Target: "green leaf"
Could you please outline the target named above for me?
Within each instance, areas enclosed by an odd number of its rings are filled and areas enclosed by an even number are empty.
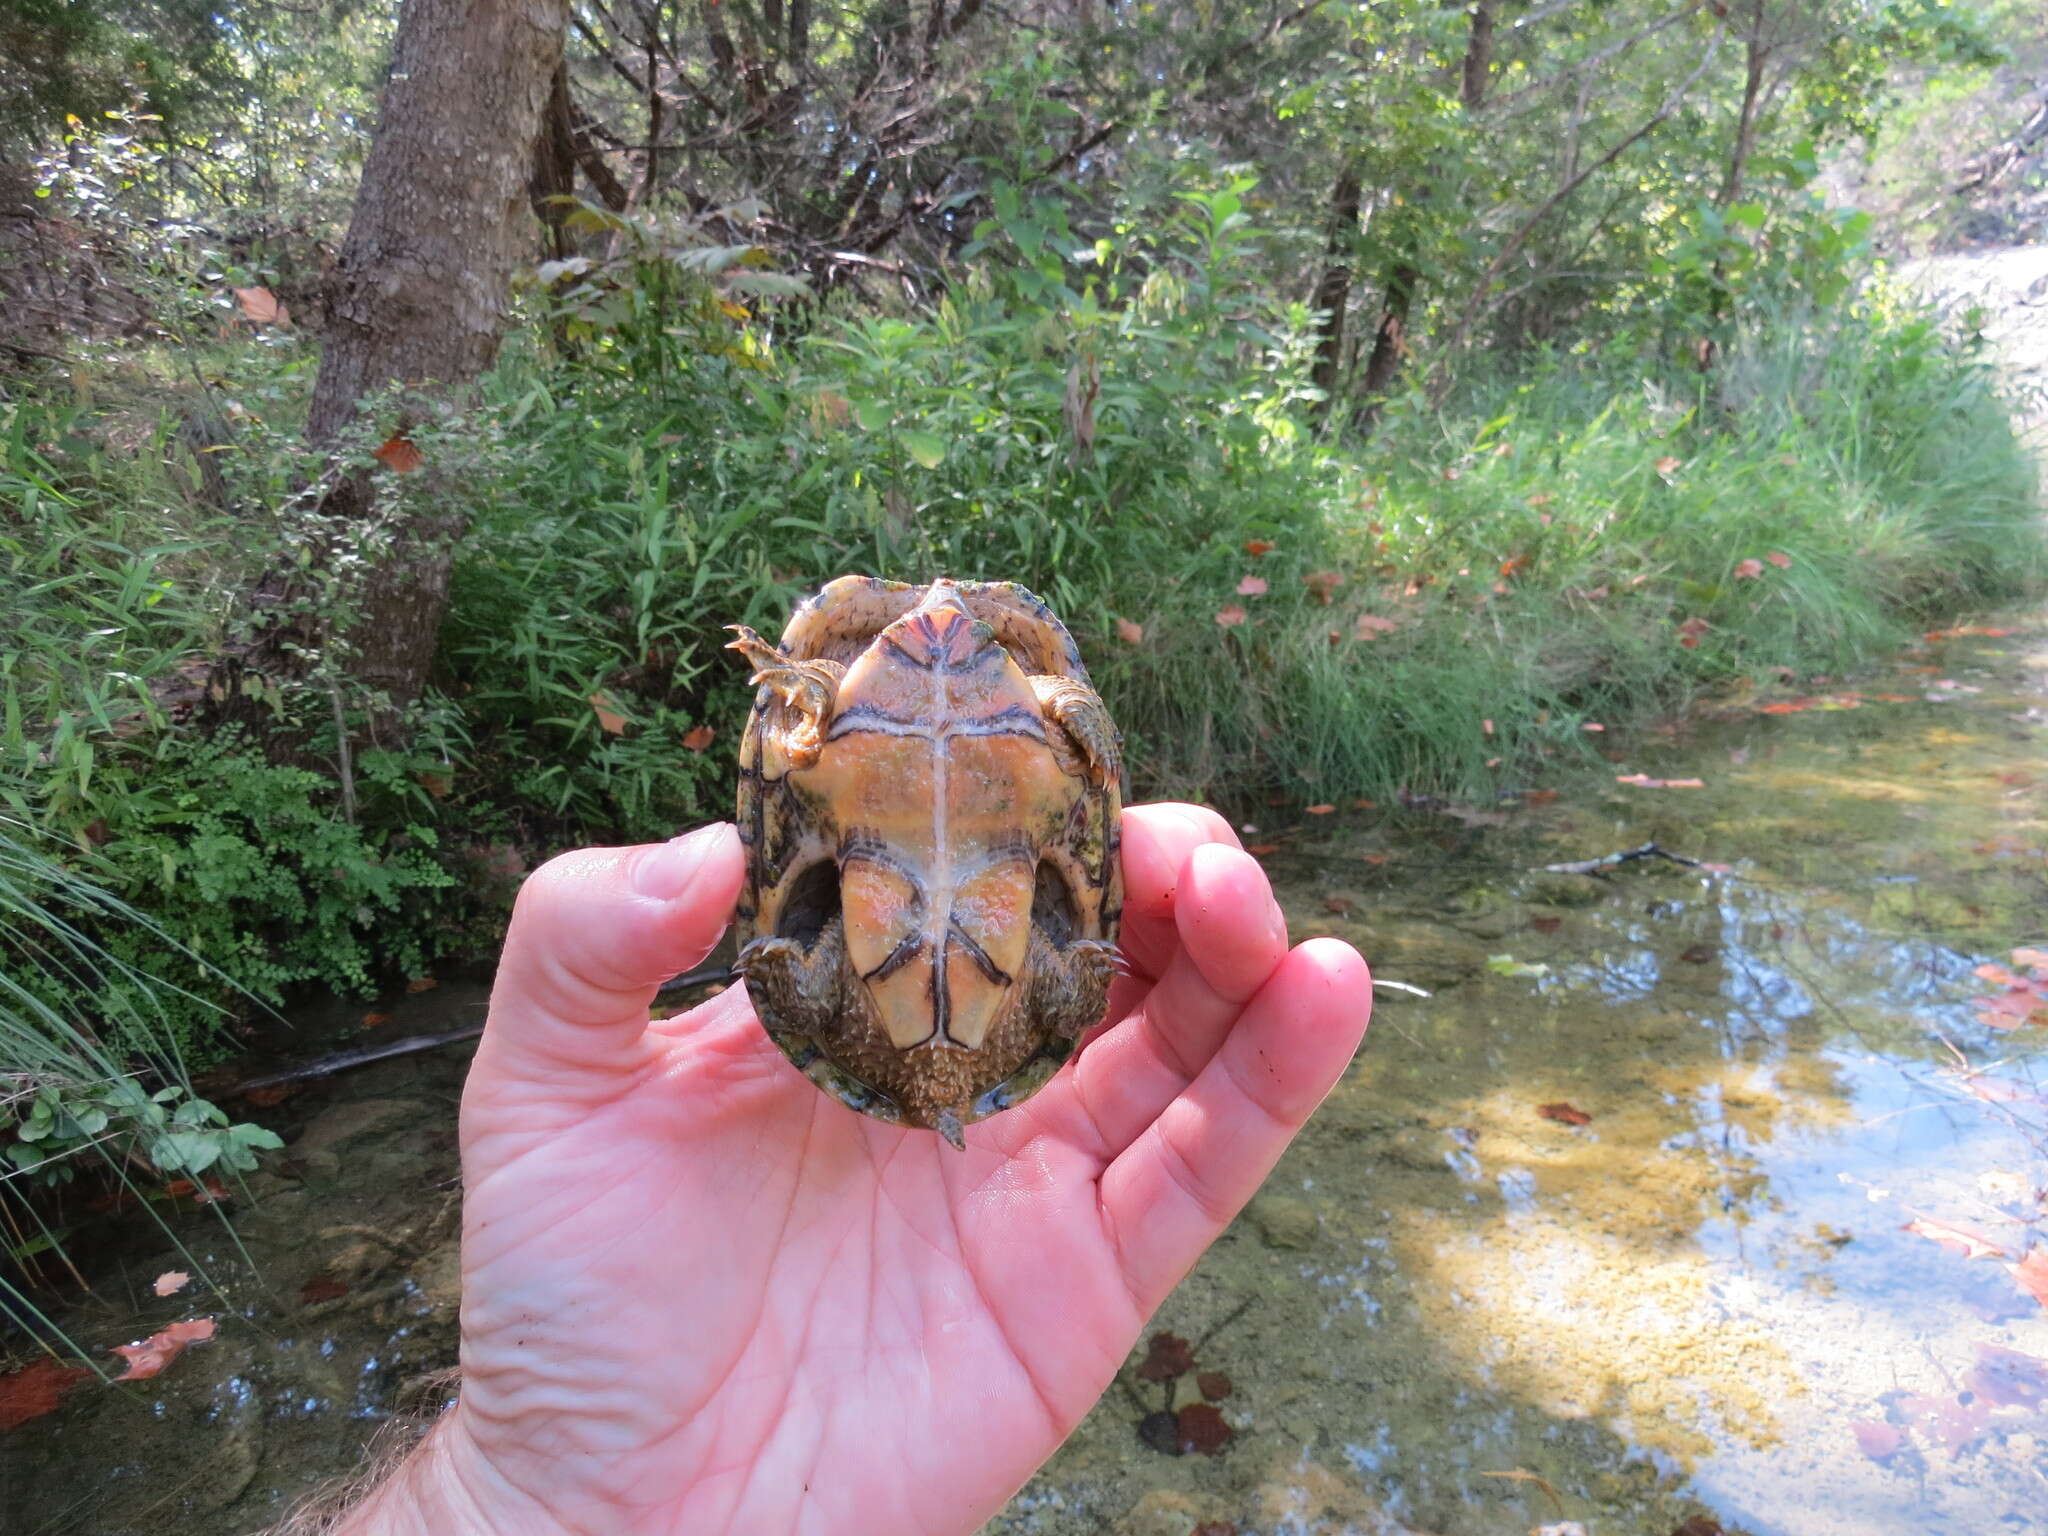
[[[917,463],[926,469],[935,469],[943,462],[947,451],[947,445],[944,439],[932,432],[912,429],[899,434],[903,445]]]

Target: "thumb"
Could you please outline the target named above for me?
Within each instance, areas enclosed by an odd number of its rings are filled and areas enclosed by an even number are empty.
[[[745,870],[740,841],[731,823],[716,823],[660,845],[571,851],[548,862],[527,879],[518,896],[500,960],[482,1050],[515,1070],[618,1069],[633,1062],[655,992],[662,982],[700,962],[719,940],[730,920]]]

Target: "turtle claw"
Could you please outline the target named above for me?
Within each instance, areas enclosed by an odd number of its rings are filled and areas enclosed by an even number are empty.
[[[845,669],[841,663],[825,659],[795,660],[767,642],[747,625],[730,625],[736,637],[726,648],[737,651],[753,668],[750,683],[766,688],[800,718],[785,738],[790,765],[799,769],[814,765],[822,749],[824,731],[833,711],[839,685]]]

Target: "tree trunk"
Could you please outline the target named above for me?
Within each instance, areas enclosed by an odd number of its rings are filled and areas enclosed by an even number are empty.
[[[1407,352],[1405,333],[1413,298],[1421,275],[1418,269],[1406,262],[1396,262],[1389,270],[1383,288],[1384,297],[1381,316],[1360,389],[1369,400],[1377,400],[1389,392]]]
[[[1463,58],[1460,100],[1468,111],[1477,111],[1483,104],[1492,64],[1494,32],[1499,0],[1473,0],[1467,50]]]
[[[1717,201],[1718,206],[1726,208],[1741,198],[1747,165],[1754,152],[1759,126],[1761,96],[1771,49],[1761,34],[1765,18],[1763,0],[1755,0],[1752,32],[1746,42],[1746,68],[1744,92],[1739,113],[1736,134]]]
[[[333,444],[349,429],[364,397],[393,384],[458,400],[496,358],[509,279],[531,236],[525,205],[536,137],[562,48],[566,0],[404,0],[378,129],[368,154],[350,225],[329,283],[324,349],[306,430],[315,445]],[[453,545],[462,532],[461,514],[414,492],[389,557],[368,575],[351,635],[355,680],[384,698],[383,716],[415,700],[426,680],[445,603]],[[341,479],[322,507],[337,518],[359,517],[370,503],[367,474]]]
[[[1314,411],[1319,420],[1329,419],[1342,377],[1346,318],[1352,282],[1352,264],[1359,223],[1361,188],[1357,172],[1347,165],[1340,173],[1332,189],[1326,263],[1311,302],[1313,308],[1324,313],[1311,380],[1324,394]]]

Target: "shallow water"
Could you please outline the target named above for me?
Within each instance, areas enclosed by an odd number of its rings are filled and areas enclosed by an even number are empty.
[[[1808,687],[1849,707],[1762,714],[1760,698],[1630,747],[1611,773],[1704,779],[1702,789],[1637,788],[1600,776],[1480,813],[1352,809],[1256,833],[1298,933],[1335,932],[1358,942],[1382,974],[1433,996],[1382,996],[1371,1042],[1257,1200],[1168,1302],[1154,1326],[1190,1340],[1233,1437],[1215,1456],[1154,1450],[1170,1389],[1129,1367],[1070,1442],[991,1527],[992,1536],[1386,1533],[1498,1536],[1574,1521],[1592,1536],[1667,1536],[1696,1516],[1747,1536],[1940,1536],[2048,1529],[2048,1315],[1992,1257],[1970,1258],[1904,1228],[1919,1217],[1965,1226],[2013,1258],[2048,1236],[2048,1030],[2000,1036],[1978,1021],[1974,967],[2048,934],[2048,623],[1930,643],[1878,676]],[[349,1468],[393,1408],[431,1400],[454,1346],[453,1118],[466,1051],[458,1048],[366,1067],[255,1113],[292,1139],[231,1213],[261,1278],[251,1276],[213,1212],[184,1209],[173,1221],[226,1293],[152,1297],[157,1273],[191,1266],[138,1219],[60,1321],[95,1349],[201,1312],[221,1316],[221,1334],[139,1388],[80,1387],[59,1410],[0,1435],[0,1528],[10,1533],[226,1533],[259,1529],[311,1483]],[[480,1016],[481,990],[453,982],[395,1005],[376,1037],[448,1029]],[[1721,869],[1644,858],[1595,877],[1542,870],[1649,842]],[[308,1018],[303,1050],[327,1028],[361,1039],[359,1008]],[[1199,1396],[1193,1372],[1172,1385],[1175,1407]],[[1584,1125],[1544,1117],[1542,1105],[1570,1105]]]

